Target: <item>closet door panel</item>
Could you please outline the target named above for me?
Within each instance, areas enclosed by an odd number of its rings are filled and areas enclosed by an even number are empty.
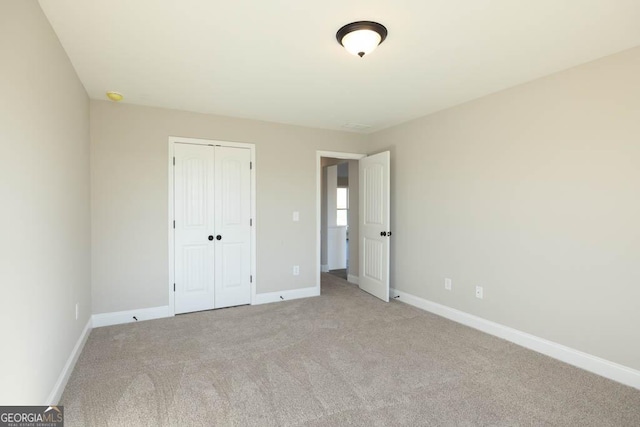
[[[215,202],[215,218],[216,240],[215,308],[219,308],[247,304],[251,303],[251,288],[250,277],[251,273],[250,204],[251,200],[250,193],[250,149],[217,146],[215,160],[216,191]]]

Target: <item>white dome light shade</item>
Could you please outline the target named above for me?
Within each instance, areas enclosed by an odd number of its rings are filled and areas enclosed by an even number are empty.
[[[354,55],[363,56],[372,52],[380,44],[384,41],[387,35],[387,29],[382,25],[378,23],[369,21],[360,21],[345,25],[337,32],[336,37],[339,43],[344,46],[347,51]]]
[[[380,44],[381,39],[381,35],[371,30],[357,30],[346,35],[342,40],[342,44],[349,53],[356,55],[363,56],[370,53]]]

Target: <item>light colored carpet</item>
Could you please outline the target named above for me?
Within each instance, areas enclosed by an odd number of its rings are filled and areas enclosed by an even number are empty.
[[[396,301],[385,304],[335,276],[323,274],[322,297],[197,313],[158,320],[93,329],[62,398],[67,426],[209,426],[246,425],[265,426],[288,425],[325,426],[354,425],[370,426],[397,425],[487,425],[640,426],[640,392]]]

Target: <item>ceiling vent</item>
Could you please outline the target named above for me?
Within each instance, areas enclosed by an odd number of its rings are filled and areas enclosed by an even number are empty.
[[[347,123],[342,125],[342,127],[350,130],[359,131],[363,131],[367,130],[371,128],[371,125],[362,124],[358,123]]]

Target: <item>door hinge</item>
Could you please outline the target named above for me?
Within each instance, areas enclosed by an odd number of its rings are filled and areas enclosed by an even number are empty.
[[[176,285],[174,282],[173,286],[173,290],[175,293],[176,289]]]
[[[250,162],[250,170],[252,170],[252,162]]]
[[[252,283],[252,275],[250,275],[250,283]]]
[[[175,220],[173,220],[173,227],[175,230],[175,224],[176,224]]]
[[[252,226],[252,219],[250,219],[250,226]]]
[[[173,158],[173,164],[175,167],[175,155]]]

